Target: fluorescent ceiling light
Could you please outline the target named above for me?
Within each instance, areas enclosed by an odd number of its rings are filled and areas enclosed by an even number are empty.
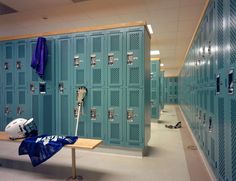
[[[163,67],[164,65],[165,64],[161,63],[160,66]]]
[[[149,24],[147,25],[149,33],[152,34],[153,34],[153,30],[151,24]]]
[[[159,55],[160,53],[160,51],[158,50],[151,50],[150,54],[153,55]]]

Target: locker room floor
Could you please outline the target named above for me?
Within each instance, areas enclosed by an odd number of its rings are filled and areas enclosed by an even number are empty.
[[[177,106],[169,105],[166,106],[161,116],[160,120],[153,120],[151,127],[151,138],[149,142],[149,156],[145,157],[105,153],[103,152],[95,151],[77,150],[77,172],[84,177],[84,181],[141,181],[145,180],[152,181],[207,181],[211,180],[202,160],[198,150],[193,150],[186,148],[190,145],[195,145],[185,123],[182,119],[180,111]],[[36,168],[32,167],[28,157],[26,156],[18,156],[17,152],[19,143],[0,142],[0,181],[11,181],[22,180],[27,181],[38,180],[64,180],[71,175],[71,149],[63,149],[49,160]],[[171,129],[165,128],[165,124],[176,124],[181,118],[183,128],[179,129]]]

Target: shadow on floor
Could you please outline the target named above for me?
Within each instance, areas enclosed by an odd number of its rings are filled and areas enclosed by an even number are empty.
[[[25,172],[25,174],[30,175],[36,178],[52,179],[59,180],[64,180],[71,176],[72,171],[70,166],[67,166],[52,164],[49,163],[40,165],[37,167],[33,167],[30,162],[23,161],[19,160],[15,160],[3,158],[0,158],[0,168],[5,168]],[[106,175],[107,177],[108,173],[104,173],[99,171],[83,169],[77,167],[77,172],[78,174],[83,176],[85,181],[86,180],[93,180],[102,181],[104,176]]]

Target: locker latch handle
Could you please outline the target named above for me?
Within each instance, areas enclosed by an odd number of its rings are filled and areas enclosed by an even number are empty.
[[[129,122],[133,122],[134,120],[135,115],[136,116],[134,112],[134,110],[130,109],[128,110],[127,111],[127,121]]]
[[[9,107],[7,105],[4,109],[4,114],[7,115],[11,112]]]
[[[91,62],[91,66],[95,66],[96,64],[96,56],[97,55],[93,54],[89,57],[91,57],[91,61],[90,64]]]
[[[108,65],[113,65],[115,62],[114,58],[114,54],[113,53],[109,53],[108,56]]]
[[[109,109],[108,112],[108,118],[110,121],[114,121],[115,117],[116,116],[118,115],[115,114],[115,110],[113,109]]]
[[[75,55],[77,56],[74,56],[74,65],[75,67],[79,67],[80,63],[80,59],[79,55]]]
[[[21,63],[22,62],[18,61],[16,63],[16,69],[19,70],[21,69]]]
[[[16,111],[17,113],[17,115],[21,115],[24,111],[21,107],[18,106]]]
[[[133,64],[134,59],[134,55],[133,52],[128,52],[127,55],[127,64],[129,65]]]
[[[36,88],[35,87],[35,86],[32,82],[30,85],[30,89],[31,93],[34,93]]]
[[[96,120],[97,115],[96,110],[96,108],[91,108],[90,113],[91,120]]]
[[[9,69],[9,65],[8,62],[5,62],[4,65],[4,69],[7,70]]]
[[[61,83],[59,83],[58,88],[60,93],[63,93],[64,91],[64,85],[61,81]]]
[[[209,126],[208,131],[211,132],[213,131],[212,118],[213,117],[209,117]]]

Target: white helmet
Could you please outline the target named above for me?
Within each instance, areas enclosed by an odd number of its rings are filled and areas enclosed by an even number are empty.
[[[19,118],[15,119],[8,124],[5,129],[5,132],[9,135],[10,139],[16,139],[23,138],[31,136],[37,136],[38,132],[36,125],[33,120],[33,118],[29,119],[29,120],[22,118]]]

